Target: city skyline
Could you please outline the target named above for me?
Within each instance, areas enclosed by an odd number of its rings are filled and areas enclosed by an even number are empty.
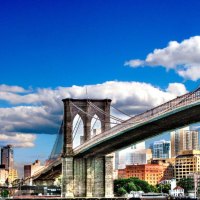
[[[0,54],[1,79],[0,86],[0,145],[4,146],[8,144],[14,144],[14,157],[16,165],[28,164],[32,163],[37,159],[46,160],[50,154],[61,123],[63,110],[62,98],[83,98],[87,97],[94,98],[112,98],[112,105],[131,115],[137,114],[178,96],[195,89],[199,86],[200,70],[200,62],[199,58],[200,48],[200,29],[197,25],[199,20],[199,10],[200,2],[193,0],[189,2],[173,1],[161,2],[157,0],[153,1],[135,0],[117,1],[93,0],[85,1],[75,0],[77,1],[61,1],[57,2],[51,1],[31,1],[25,2],[19,1],[1,2],[0,11],[1,22],[0,41],[1,45]]]

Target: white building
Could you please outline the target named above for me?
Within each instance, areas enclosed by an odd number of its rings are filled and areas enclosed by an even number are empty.
[[[152,159],[152,153],[151,149],[142,149],[140,150],[132,150],[132,151],[127,153],[126,160],[126,165],[139,164],[147,164],[147,161],[151,159]]]
[[[8,178],[8,170],[7,170],[4,168],[0,168],[0,185],[2,186],[6,185],[6,182]]]
[[[146,164],[148,160],[152,158],[152,154],[150,150],[145,149],[145,142],[143,142],[136,144],[131,146],[131,147],[124,149],[115,153],[115,169],[121,169],[125,168],[126,165],[135,164]]]
[[[181,197],[182,196],[183,198],[184,194],[184,189],[182,187],[178,186],[177,185],[174,189],[169,191],[170,195],[176,197]]]

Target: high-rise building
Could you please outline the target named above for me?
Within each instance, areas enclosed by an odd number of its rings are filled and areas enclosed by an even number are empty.
[[[7,145],[7,146],[1,148],[1,164],[4,165],[5,165],[5,169],[8,170],[13,169],[14,167],[14,161],[13,154],[13,150],[11,145]]]
[[[175,176],[177,181],[178,181],[183,178],[185,178],[189,175],[187,174],[198,173],[200,172],[200,151],[198,150],[185,150],[181,152],[180,153],[176,158],[175,161]]]
[[[155,141],[152,146],[152,150],[153,158],[169,158],[171,157],[170,142],[170,141],[161,140],[159,141]]]
[[[127,148],[116,152],[115,155],[115,169],[120,169],[125,168],[125,166],[129,163],[130,165],[130,159],[131,159],[135,156],[133,155],[135,151],[140,150],[144,150],[145,148],[145,142],[141,142],[136,144],[135,144],[130,147]],[[144,164],[142,161],[140,164]],[[143,156],[138,156],[138,158],[141,157]],[[132,162],[131,164],[133,164]]]
[[[135,149],[137,150],[133,150],[127,153],[126,160],[126,165],[137,164],[147,164],[148,160],[152,159],[152,153],[151,149],[137,149],[139,150]]]
[[[171,133],[171,156],[174,157],[178,156],[179,153],[184,150],[198,150],[198,131],[190,130],[189,127],[184,127],[186,128],[179,129],[172,132]]]

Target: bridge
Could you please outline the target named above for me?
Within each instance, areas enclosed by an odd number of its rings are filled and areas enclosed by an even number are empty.
[[[111,153],[117,150],[159,134],[163,132],[168,131],[200,121],[200,87],[197,90],[178,97],[159,106],[124,121],[117,119],[120,123],[112,128],[110,126],[110,109],[111,99],[106,99],[102,100],[98,99],[63,99],[64,107],[64,118],[61,126],[60,133],[63,133],[63,139],[62,158],[58,157],[57,160],[51,163],[43,170],[37,173],[32,177],[35,181],[44,180],[51,177],[55,173],[60,173],[62,168],[62,197],[113,197],[113,177],[112,173],[113,169],[113,159]],[[84,134],[82,137],[82,144],[73,149],[73,131],[72,129],[74,117],[79,114],[83,122],[84,128]],[[98,116],[98,118],[101,122],[101,134],[93,136],[91,134],[91,121],[94,116]]]

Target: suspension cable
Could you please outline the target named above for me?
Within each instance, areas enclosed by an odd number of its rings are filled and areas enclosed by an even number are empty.
[[[114,116],[108,114],[94,104],[92,102],[88,101],[89,104],[94,108],[103,114],[110,117],[111,118],[117,121],[121,122],[125,121]]]
[[[124,112],[115,107],[111,105],[111,107],[118,111],[119,112],[131,118],[132,116],[127,114]]]
[[[77,106],[71,101],[72,105],[85,114],[95,119],[100,120],[100,119],[93,116],[81,109],[81,108]],[[118,124],[120,123],[108,122],[104,120],[102,120],[104,123],[116,124],[120,125]]]

